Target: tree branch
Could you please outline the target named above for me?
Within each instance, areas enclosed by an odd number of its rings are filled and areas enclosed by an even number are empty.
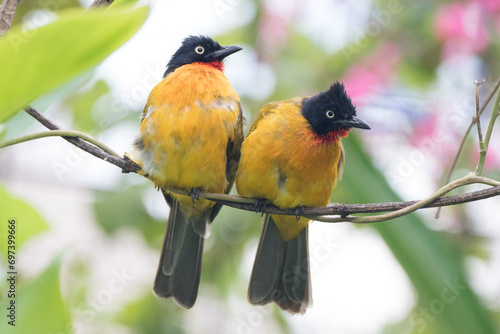
[[[88,143],[81,139],[73,137],[62,137],[62,138],[81,149],[93,155],[98,158],[113,164],[121,168],[123,173],[133,172],[137,172],[141,170],[141,167],[131,160],[127,158],[122,158],[116,155],[112,155],[101,149]],[[46,127],[51,130],[62,130],[61,128],[47,119],[32,107],[27,107],[25,111]]]
[[[363,204],[335,204],[324,207],[302,207],[300,210],[301,215],[309,217],[313,216],[334,215],[338,215],[345,217],[351,214],[388,212],[402,209],[418,203],[420,201],[406,201],[402,202],[391,202]],[[437,199],[421,207],[423,208],[429,208],[456,205],[486,199],[500,195],[500,184],[493,187],[460,195],[438,197]],[[215,193],[200,192],[200,197],[208,199],[224,205],[238,209],[255,212],[255,199],[240,196]],[[258,212],[273,214],[288,215],[296,215],[298,211],[294,208],[288,209],[281,209],[268,202],[263,210]],[[188,195],[189,191],[177,189],[169,188],[166,190],[183,195]]]
[[[319,221],[330,222],[346,221],[356,223],[371,223],[395,218],[409,213],[421,208],[437,207],[455,205],[484,199],[500,195],[500,182],[473,175],[469,175],[445,186],[429,197],[421,201],[394,202],[365,204],[336,204],[326,207],[306,207],[300,208],[300,215],[312,218]],[[100,148],[90,144],[79,138],[63,136],[64,139],[81,149],[103,160],[120,167],[123,172],[134,172],[147,177],[141,171],[141,167],[127,157],[122,158],[115,154],[111,154]],[[201,192],[199,196],[234,208],[254,212],[256,199],[233,195]],[[472,183],[481,183],[493,186],[494,187],[461,195],[442,197],[448,192],[458,187]],[[32,116],[43,125],[52,130],[61,130],[61,128],[46,118],[34,109],[30,107],[25,111]],[[261,212],[270,214],[297,215],[297,208],[281,209],[268,202]],[[387,212],[398,210],[399,212],[387,215],[382,215],[370,217],[347,217],[352,214]],[[183,195],[188,195],[189,191],[167,188],[166,190]],[[326,215],[340,215],[340,217],[317,217]],[[59,132],[63,134],[75,132]],[[103,146],[103,144],[94,143],[99,146]]]
[[[0,36],[6,34],[10,29],[16,10],[20,0],[4,0],[0,6]]]

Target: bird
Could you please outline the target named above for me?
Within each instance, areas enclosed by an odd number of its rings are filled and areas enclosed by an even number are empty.
[[[341,141],[350,132],[351,128],[370,129],[368,124],[356,116],[356,110],[342,83],[336,81],[326,90],[310,97],[296,97],[288,100],[271,102],[262,107],[246,137],[241,149],[241,159],[236,178],[236,187],[239,195],[257,199],[256,210],[262,209],[267,201],[282,209],[295,209],[297,216],[265,214],[263,220],[263,226],[249,283],[248,298],[251,304],[262,305],[273,302],[289,314],[304,313],[312,302],[310,270],[308,251],[308,231],[309,219],[299,216],[303,206],[318,207],[327,205],[337,181],[341,178],[344,165],[344,151]]]
[[[243,49],[237,45],[223,46],[209,37],[200,35],[186,37],[176,52],[171,56],[162,80],[151,91],[141,117],[140,135],[133,142],[131,153],[126,156],[142,168],[141,173],[150,179],[161,192],[170,208],[166,232],[153,289],[157,297],[172,297],[176,304],[186,309],[193,307],[197,297],[200,280],[204,239],[209,236],[210,226],[222,206],[199,196],[200,192],[228,193],[233,186],[243,140],[243,118],[240,98],[225,75],[223,60],[228,56]],[[186,196],[169,191],[168,187],[188,191]]]

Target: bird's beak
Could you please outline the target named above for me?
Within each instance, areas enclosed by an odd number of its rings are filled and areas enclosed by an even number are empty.
[[[242,47],[238,46],[230,45],[231,46],[226,46],[222,47],[222,49],[216,51],[211,54],[211,56],[214,60],[218,60],[220,61],[224,59],[226,57],[232,54],[241,50],[242,50]]]
[[[353,127],[357,128],[370,130],[371,129],[369,125],[364,121],[361,119],[357,117],[353,116],[350,120],[347,120],[341,121],[341,125],[346,127],[350,127],[353,128]]]

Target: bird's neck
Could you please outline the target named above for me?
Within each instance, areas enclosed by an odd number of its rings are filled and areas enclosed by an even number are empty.
[[[351,129],[349,128],[341,128],[321,135],[314,133],[314,138],[316,143],[319,144],[328,144],[342,139],[343,138],[347,137]]]
[[[163,76],[163,78],[166,78],[169,74],[174,72],[177,69],[184,66],[193,65],[206,66],[220,70],[222,72],[224,72],[224,66],[223,62],[219,61],[215,60],[217,61],[209,62],[196,62],[180,66],[169,66]]]

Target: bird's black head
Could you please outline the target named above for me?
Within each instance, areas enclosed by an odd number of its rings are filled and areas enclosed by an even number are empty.
[[[176,69],[184,65],[197,62],[212,63],[216,68],[223,69],[222,61],[224,58],[242,49],[240,46],[222,46],[211,38],[206,36],[188,36],[183,42],[181,46],[174,54],[171,58],[167,66],[167,69],[163,77],[165,77]]]
[[[325,91],[303,100],[302,107],[302,114],[307,120],[315,133],[319,136],[333,135],[342,133],[342,136],[346,135],[349,129],[353,127],[364,129],[370,129],[367,123],[356,117],[356,110],[342,83],[336,82]],[[334,136],[331,138],[336,138],[339,136]]]

